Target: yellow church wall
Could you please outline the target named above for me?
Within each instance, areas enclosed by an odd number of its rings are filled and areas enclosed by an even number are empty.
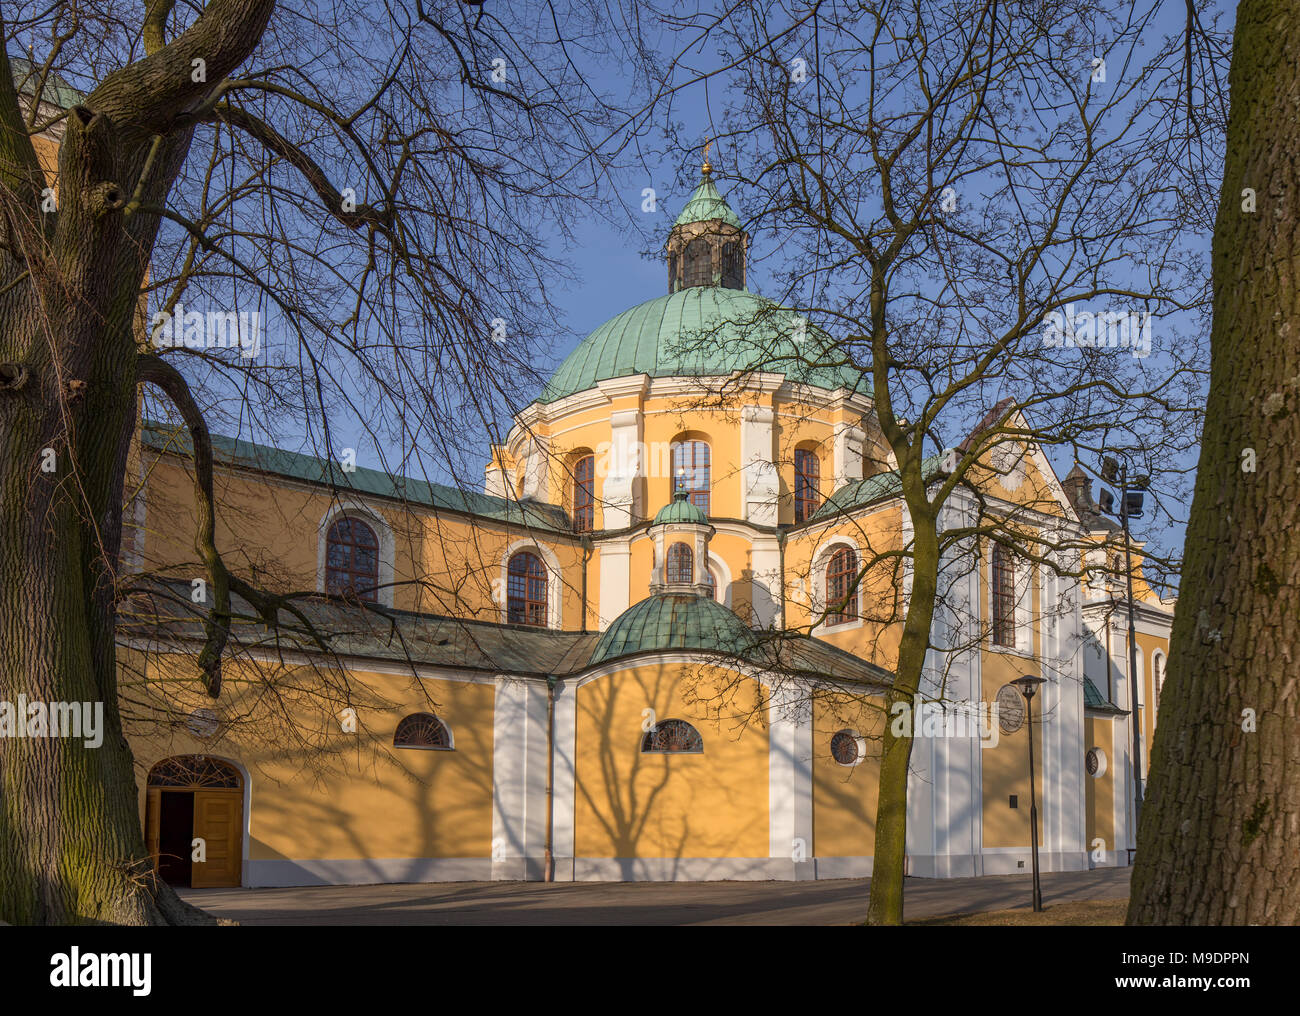
[[[486,858],[491,855],[494,684],[397,676],[358,669],[347,673],[357,720],[355,733],[345,733],[336,693],[302,694],[322,679],[308,668],[276,668],[266,663],[285,694],[275,698],[265,696],[265,680],[250,680],[251,664],[232,659],[226,666],[223,694],[216,704],[200,695],[192,657],[152,657],[140,678],[140,654],[123,650],[123,697],[142,697],[158,708],[173,707],[181,718],[198,706],[214,707],[227,722],[218,738],[199,741],[182,724],[167,729],[132,719],[132,709],[125,707],[126,729],[136,763],[143,821],[146,777],[154,763],[177,754],[204,754],[233,761],[244,769],[251,786],[250,860],[452,857]],[[454,747],[451,751],[394,748],[392,742],[399,719],[414,712],[433,712],[451,729]],[[313,748],[303,748],[295,735],[306,737]]]
[[[1027,723],[1012,735],[1000,731],[997,747],[981,749],[983,842],[986,847],[1006,847],[1027,846],[1030,842],[1030,791],[1028,766]],[[1025,673],[1039,674],[1038,663],[1014,655],[986,650],[982,652],[981,674],[983,701],[993,703],[1001,687]],[[1043,752],[1041,699],[1036,698],[1033,704],[1037,791],[1041,798]],[[1018,797],[1018,808],[1010,808],[1009,797],[1014,794]]]
[[[786,603],[786,626],[807,631],[820,615],[810,604],[810,592],[816,595],[816,604],[825,601],[824,568],[813,567],[827,548],[840,537],[857,547],[859,565],[876,555],[901,550],[903,506],[895,500],[869,513],[825,525],[794,530],[785,547]],[[902,600],[896,595],[901,584],[895,580],[902,567],[896,557],[876,563],[859,582],[859,621],[827,626],[823,624],[811,630],[814,636],[887,669],[895,668],[902,627]]]
[[[885,721],[882,702],[842,691],[818,690],[813,694],[813,821],[815,854],[820,857],[860,857],[873,855],[881,750]],[[865,749],[862,761],[854,766],[841,765],[831,756],[831,740],[834,733],[847,729],[863,739]]]
[[[981,750],[983,801],[983,842],[986,847],[1016,847],[1030,844],[1030,791],[1028,765],[1027,726],[1026,722],[1014,733],[999,732],[998,746]],[[981,691],[984,703],[994,703],[1000,688],[1023,675],[1042,675],[1037,656],[1041,648],[1038,628],[1039,580],[1035,568],[1032,588],[1025,593],[1032,607],[1032,640],[1026,652],[991,649],[987,641],[981,651]],[[986,546],[980,562],[981,612],[986,625],[990,623],[991,585],[991,560]],[[1034,700],[1034,729],[1036,758],[1042,760],[1042,726],[1041,697]],[[1019,799],[1017,808],[1010,808],[1009,797],[1014,794]],[[1038,791],[1041,795],[1041,769],[1037,767]]]
[[[754,574],[752,545],[749,539],[736,533],[717,532],[710,542],[710,554],[716,556],[726,564],[731,579],[728,589],[723,593],[729,593],[730,599],[724,594],[721,601],[728,604],[736,614],[752,624],[753,590]]]
[[[560,584],[562,627],[574,630],[581,628],[582,549],[576,537],[442,512],[390,505],[377,498],[348,497],[341,505],[328,491],[257,474],[219,468],[216,475],[217,545],[235,572],[276,591],[317,589],[320,521],[331,511],[360,502],[387,525],[393,536],[393,603],[397,608],[500,622],[502,607],[493,594],[502,595],[502,563],[509,547],[517,543],[535,543],[549,550],[560,563],[558,575],[548,565],[549,579]],[[192,541],[196,518],[192,476],[176,456],[148,457],[148,497],[144,536],[146,564],[152,569],[190,569],[196,578],[203,575]],[[598,567],[588,567],[588,617],[594,623],[594,605],[599,602]]]
[[[1115,722],[1086,716],[1084,724],[1084,754],[1090,749],[1097,748],[1104,752],[1106,759],[1106,770],[1097,778],[1087,774],[1085,768],[1086,820],[1086,847],[1089,852],[1093,851],[1097,838],[1103,841],[1102,850],[1109,852],[1117,849],[1115,838],[1114,807],[1115,801],[1114,788],[1115,755],[1113,741]]]
[[[699,665],[645,663],[587,682],[577,688],[575,824],[575,850],[578,857],[618,858],[765,857],[769,855],[768,759],[769,739],[765,723],[767,689],[731,671]],[[642,754],[643,723],[684,719],[698,730],[705,746],[702,754]]]

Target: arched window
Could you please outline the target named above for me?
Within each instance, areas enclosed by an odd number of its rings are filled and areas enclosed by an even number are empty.
[[[377,587],[379,583],[379,541],[373,529],[363,521],[353,517],[344,517],[335,521],[328,530],[326,540],[326,592],[372,602],[377,602]]]
[[[795,522],[802,522],[810,518],[820,505],[819,491],[820,483],[820,462],[815,452],[808,449],[795,449]]]
[[[1155,708],[1158,710],[1160,706],[1162,688],[1165,680],[1166,658],[1163,653],[1158,652],[1153,655],[1152,667],[1153,675],[1153,684]]]
[[[678,255],[674,252],[669,255],[668,263],[669,275],[669,292],[670,294],[676,291],[678,287],[677,277],[678,259]]]
[[[710,509],[711,469],[709,445],[703,441],[689,440],[672,445],[672,469],[677,489],[684,489],[689,492],[689,500],[708,516]]]
[[[683,720],[669,719],[658,723],[642,738],[641,749],[642,753],[703,753],[703,745],[701,736],[693,726]]]
[[[705,575],[705,580],[709,590],[709,597],[719,602],[723,602],[719,592],[719,584],[713,573],[712,569],[707,569]]]
[[[721,285],[726,288],[743,289],[742,246],[739,241],[729,241],[722,246],[722,272]]]
[[[994,543],[991,551],[992,591],[992,640],[995,645],[1014,648],[1016,643],[1015,609],[1016,605],[1015,582],[1015,565],[1011,552],[1000,544]]]
[[[433,714],[425,713],[415,713],[405,717],[398,723],[394,736],[394,747],[442,750],[452,750],[452,743],[450,733],[446,725]]]
[[[507,622],[544,627],[547,623],[548,604],[547,589],[548,578],[546,568],[538,556],[530,552],[520,550],[510,558],[507,571]]]
[[[573,510],[574,525],[576,532],[591,532],[594,526],[594,480],[595,460],[594,455],[586,455],[576,461],[574,469]]]
[[[666,579],[668,583],[687,584],[693,583],[693,553],[690,547],[685,543],[677,542],[669,546],[666,556]]]
[[[702,237],[697,237],[688,244],[685,250],[685,273],[684,283],[686,287],[711,285],[712,281],[711,249],[707,240]]]
[[[242,777],[236,767],[219,759],[198,755],[172,756],[159,762],[149,771],[147,786],[179,789],[240,789],[243,785]]]
[[[828,564],[826,576],[826,625],[834,625],[856,620],[858,616],[857,575],[856,553],[850,547],[841,547],[834,552]]]

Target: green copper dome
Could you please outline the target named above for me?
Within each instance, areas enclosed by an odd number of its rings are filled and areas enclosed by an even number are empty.
[[[663,593],[654,595],[634,605],[614,620],[598,641],[590,660],[591,665],[638,652],[654,650],[692,649],[743,657],[755,648],[756,643],[753,633],[737,615],[711,598],[687,593]]]
[[[657,377],[717,377],[739,372],[762,371],[784,374],[788,379],[831,390],[841,387],[866,391],[866,377],[839,362],[842,358],[829,337],[810,328],[799,338],[799,321],[793,311],[748,291],[714,286],[693,286],[639,304],[607,321],[580,343],[553,374],[539,401],[548,403],[594,387],[599,381],[641,374]]]
[[[673,500],[661,508],[653,520],[652,525],[657,525],[667,523],[684,523],[707,524],[707,519],[704,513],[699,507],[688,500],[688,492],[679,490],[674,495]]]
[[[703,221],[720,220],[738,229],[742,228],[741,221],[722,196],[710,178],[705,175],[682,211],[674,222],[674,226]]]

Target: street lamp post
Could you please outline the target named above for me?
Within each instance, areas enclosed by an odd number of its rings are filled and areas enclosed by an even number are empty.
[[[1032,701],[1038,686],[1046,682],[1041,676],[1023,675],[1011,683],[1018,688],[1026,702],[1026,716],[1029,747],[1029,766],[1031,801],[1030,815],[1031,825],[1033,893],[1033,911],[1042,912],[1039,855],[1038,826],[1036,798],[1034,752],[1032,722]]]
[[[1141,718],[1138,710],[1139,688],[1131,555],[1131,542],[1129,518],[1142,518],[1143,492],[1150,481],[1146,476],[1135,476],[1132,487],[1128,486],[1127,463],[1119,465],[1113,457],[1103,460],[1102,477],[1106,482],[1119,485],[1121,495],[1118,508],[1111,512],[1120,518],[1124,536],[1130,691],[1130,712],[1132,727],[1133,776],[1134,786],[1134,837],[1139,823],[1143,799],[1141,753]],[[1103,511],[1112,511],[1104,502],[1101,506]]]

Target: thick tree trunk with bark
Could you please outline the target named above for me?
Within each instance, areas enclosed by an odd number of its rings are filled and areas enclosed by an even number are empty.
[[[3,250],[0,254],[0,702],[102,704],[102,743],[95,747],[71,737],[0,737],[0,919],[12,923],[185,923],[210,920],[153,878],[140,824],[132,756],[121,728],[116,684],[115,609],[126,461],[136,416],[138,341],[133,324],[160,219],[148,209],[162,207],[189,149],[192,130],[176,118],[203,101],[212,85],[192,80],[192,58],[201,53],[215,83],[251,53],[266,26],[273,0],[213,0],[197,23],[170,45],[162,46],[160,25],[150,41],[148,57],[108,76],[83,103],[69,110],[59,161],[58,210],[42,211],[43,176],[22,123],[7,58],[0,54],[0,171]]]
[[[1300,117],[1300,27],[1293,4],[1282,0],[1242,0],[1237,12],[1225,173],[1213,244],[1214,298],[1211,382],[1199,469],[1187,534],[1184,571],[1151,763],[1149,789],[1140,824],[1129,924],[1294,924],[1300,921],[1300,630],[1300,238]],[[1249,210],[1248,187],[1254,192],[1257,210]]]

